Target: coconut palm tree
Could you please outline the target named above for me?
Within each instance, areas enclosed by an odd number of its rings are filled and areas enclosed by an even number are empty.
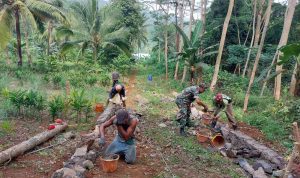
[[[4,5],[0,12],[0,43],[1,47],[5,47],[11,38],[12,34],[12,27],[15,27],[15,30],[17,38],[17,43],[18,65],[22,67],[22,62],[21,39],[21,35],[20,22],[21,18],[22,18],[31,24],[35,28],[37,27],[36,23],[36,19],[43,20],[50,19],[50,18],[59,20],[66,21],[66,19],[64,15],[59,9],[52,5],[46,2],[37,0],[4,0],[3,3]],[[15,25],[12,23],[15,22]]]
[[[71,21],[71,27],[69,30],[65,30],[70,34],[70,30],[73,34],[73,35],[70,41],[67,41],[62,44],[61,53],[63,55],[70,49],[76,47],[80,47],[81,55],[89,47],[91,47],[93,51],[93,58],[95,61],[97,60],[99,51],[105,49],[109,47],[115,48],[125,53],[130,57],[129,45],[126,41],[129,33],[126,29],[122,28],[117,28],[120,13],[115,9],[114,10],[102,8],[100,12],[99,3],[97,0],[87,0],[89,1],[78,2],[74,2],[71,6],[71,8],[74,13],[74,17]]]

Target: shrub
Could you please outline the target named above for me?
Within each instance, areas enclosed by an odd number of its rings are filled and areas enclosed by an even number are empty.
[[[60,74],[56,74],[52,77],[52,81],[55,87],[58,87],[62,81],[63,79],[62,75]]]
[[[9,94],[9,99],[12,104],[17,108],[18,112],[18,114],[21,114],[21,110],[24,105],[25,105],[26,99],[26,91],[22,90],[18,90],[16,91],[11,91]]]
[[[53,99],[48,102],[49,111],[51,116],[52,116],[52,121],[54,121],[55,117],[58,117],[60,115],[64,108],[64,100],[62,96],[55,96]]]
[[[76,111],[77,115],[77,119],[76,122],[80,122],[79,121],[81,113],[86,106],[88,105],[89,101],[85,98],[84,93],[86,91],[82,90],[80,91],[74,91],[71,93],[71,97],[70,99],[71,103],[70,103],[74,111]]]

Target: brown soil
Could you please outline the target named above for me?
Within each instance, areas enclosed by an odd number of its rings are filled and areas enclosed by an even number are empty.
[[[92,170],[86,172],[86,178],[108,177],[121,178],[125,177],[134,178],[154,177],[163,174],[162,177],[172,177],[173,173],[181,177],[225,177],[209,171],[204,167],[197,167],[192,163],[198,158],[193,158],[186,153],[182,148],[173,148],[167,147],[162,149],[145,136],[141,134],[141,141],[137,141],[137,162],[133,165],[126,164],[122,158],[118,162],[118,168],[116,172],[112,173],[104,173],[100,164],[100,159],[97,159],[95,166]],[[0,178],[15,178],[19,177],[26,178],[42,178],[51,177],[52,173],[63,166],[63,162],[69,159],[75,150],[78,140],[74,140],[60,146],[37,153],[20,156],[16,159],[12,160],[7,166],[0,167]],[[0,151],[1,151],[29,138],[36,134],[41,132],[47,129],[48,123],[41,123],[34,121],[14,120],[14,133],[0,138]],[[266,140],[261,131],[244,123],[239,123],[240,130],[255,139],[283,153],[286,150],[278,144]],[[137,102],[137,94],[139,94],[136,84],[135,73],[134,73],[129,77],[129,81],[125,82],[127,93],[127,100],[126,102],[127,108],[134,109]],[[151,127],[157,127],[157,123],[153,123],[152,121],[145,119],[139,125],[142,133]],[[179,164],[166,165],[165,159],[168,161],[174,154],[179,160]],[[39,146],[35,149],[41,148],[58,142],[58,136]],[[113,130],[107,133],[107,139],[108,145],[113,139]],[[163,175],[167,173],[168,176]]]
[[[0,178],[15,178],[19,177],[26,178],[43,178],[50,177],[54,171],[58,169],[62,166],[62,162],[68,158],[70,154],[74,151],[74,144],[75,140],[67,142],[62,146],[58,146],[52,149],[47,149],[43,151],[32,154],[25,154],[9,161],[0,167]],[[2,151],[21,142],[26,140],[35,135],[46,130],[48,126],[48,122],[41,123],[34,120],[22,120],[14,120],[12,125],[14,129],[12,133],[6,135],[0,138],[0,143],[1,147],[0,151]],[[59,137],[56,137],[36,147],[35,149],[41,148],[57,143],[61,141]]]

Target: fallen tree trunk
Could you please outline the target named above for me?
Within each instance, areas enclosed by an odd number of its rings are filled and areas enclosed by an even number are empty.
[[[221,128],[224,138],[231,143],[234,148],[232,149],[237,149],[237,150],[246,148],[252,151],[257,151],[259,152],[261,157],[275,164],[279,169],[283,169],[285,165],[285,161],[283,157],[273,150],[258,142],[252,138],[239,131],[235,131],[231,130],[227,127],[223,127]]]
[[[65,123],[62,125],[56,125],[56,127],[52,130],[48,130],[37,135],[23,142],[8,149],[1,152],[0,155],[0,164],[1,164],[12,159],[13,158],[23,154],[25,152],[46,141],[53,137],[57,134],[61,132],[67,128],[67,124]]]

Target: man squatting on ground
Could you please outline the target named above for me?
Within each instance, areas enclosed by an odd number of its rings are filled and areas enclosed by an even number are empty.
[[[215,128],[217,122],[220,116],[221,111],[225,109],[226,107],[226,110],[224,111],[226,115],[228,120],[232,126],[234,130],[237,129],[237,123],[234,117],[233,112],[233,108],[232,103],[233,103],[232,99],[228,96],[224,94],[220,93],[219,93],[215,95],[213,100],[214,108],[214,117],[211,125],[213,129],[214,128]]]
[[[178,95],[175,101],[179,109],[179,111],[177,114],[177,120],[180,124],[180,135],[184,136],[186,134],[184,130],[185,128],[185,126],[191,127],[190,115],[191,113],[191,105],[196,99],[196,103],[204,107],[204,112],[207,112],[208,108],[207,105],[206,105],[200,100],[198,95],[204,92],[206,89],[207,88],[205,84],[203,83],[202,83],[198,86],[192,86],[185,89],[184,89],[180,95]]]
[[[116,115],[112,117],[104,123],[100,125],[100,137],[99,144],[101,145],[105,145],[105,128],[106,128],[112,125],[116,125],[117,127],[118,133],[113,141],[108,147],[105,152],[105,155],[115,154],[124,155],[125,157],[125,162],[129,164],[131,164],[135,162],[136,158],[136,148],[134,132],[139,122],[140,121],[136,118],[131,118],[127,110],[123,109],[121,109],[116,112]]]

